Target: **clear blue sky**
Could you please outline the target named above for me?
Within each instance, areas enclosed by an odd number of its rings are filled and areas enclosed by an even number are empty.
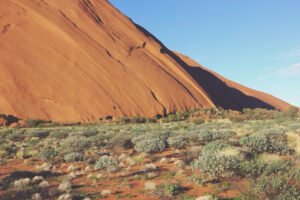
[[[283,99],[295,105],[300,106],[300,0],[110,0],[114,5],[137,23],[149,30],[171,49],[181,52],[193,58],[202,64],[226,77],[250,87],[267,92]]]

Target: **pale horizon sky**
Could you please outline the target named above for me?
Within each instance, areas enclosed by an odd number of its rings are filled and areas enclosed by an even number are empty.
[[[148,30],[164,43],[169,48],[180,52],[194,59],[207,67],[228,78],[252,88],[263,91],[278,97],[296,106],[300,106],[300,11],[300,1],[296,0],[216,0],[164,0],[160,1],[132,0],[109,0],[114,5],[134,21]]]

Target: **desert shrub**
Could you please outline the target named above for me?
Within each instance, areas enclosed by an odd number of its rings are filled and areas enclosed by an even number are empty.
[[[293,162],[288,160],[278,160],[266,161],[258,159],[253,160],[244,162],[240,164],[241,174],[246,174],[250,178],[252,183],[253,193],[256,197],[253,199],[268,199],[281,200],[290,199],[295,200],[300,198],[299,177],[300,179],[300,170],[294,167],[293,166]]]
[[[186,194],[180,194],[179,199],[180,200],[196,200],[196,198],[197,197],[193,196]]]
[[[107,148],[117,147],[121,147],[125,149],[128,149],[133,148],[133,142],[132,144],[131,139],[132,137],[127,133],[122,133],[118,134],[112,138],[108,140],[108,142],[106,146],[107,146]]]
[[[100,157],[96,162],[94,168],[96,169],[94,170],[104,169],[108,172],[114,172],[118,170],[119,169],[119,165],[117,159],[105,155],[105,156]]]
[[[246,108],[237,116],[239,116],[245,120],[258,120],[273,119],[275,116],[276,115],[280,113],[280,112],[272,110],[263,109],[259,108],[253,109]]]
[[[26,131],[23,130],[17,130],[11,133],[6,135],[6,139],[16,142],[20,142],[24,140],[25,138],[24,132]]]
[[[287,117],[293,118],[297,118],[298,116],[299,108],[292,106],[291,106],[286,113]]]
[[[263,135],[252,135],[245,137],[241,138],[240,143],[241,145],[249,147],[251,150],[251,151],[259,153],[264,152],[268,152],[269,150],[269,143],[268,138]]]
[[[131,140],[134,145],[135,150],[139,152],[144,152],[148,153],[159,152],[164,151],[166,148],[166,141],[162,139],[159,137],[151,135],[144,135],[133,138],[132,140]]]
[[[156,131],[148,135],[147,133],[147,136],[151,136],[152,135],[154,137],[158,137],[163,140],[165,141],[170,137],[175,134],[174,133],[174,132],[171,131],[167,129],[168,130],[162,130]]]
[[[83,151],[90,146],[90,140],[84,137],[71,137],[64,139],[61,145],[61,152],[64,153],[82,152]]]
[[[0,128],[0,136],[1,138],[5,138],[5,136],[12,133],[13,131],[13,129],[5,129],[7,128],[3,129]]]
[[[288,200],[286,199],[292,200],[296,200],[300,199],[300,195],[299,188],[297,188],[297,185],[291,184],[291,179],[285,174],[281,175],[277,174],[275,175],[267,176],[265,175],[260,177],[255,183],[255,190],[258,192],[260,197],[265,197],[266,199],[283,200]]]
[[[232,176],[238,172],[240,160],[236,157],[234,156],[224,155],[212,153],[213,154],[204,154],[197,159],[192,163],[192,168],[196,170],[199,170],[206,175],[207,175],[214,179],[219,179],[223,177],[228,177]]]
[[[293,123],[291,124],[289,124],[287,125],[290,131],[295,131],[296,133],[300,133],[300,123],[294,123],[296,124]]]
[[[147,123],[148,121],[148,119],[144,117],[137,116],[132,118],[131,117],[131,122],[134,123]]]
[[[259,159],[253,159],[253,160],[241,162],[240,167],[241,174],[247,176],[255,178],[259,177],[263,173],[266,166],[266,163]]]
[[[76,129],[74,130],[69,132],[69,137],[88,137],[86,138],[94,136],[98,134],[98,131],[96,130],[91,129],[77,130]]]
[[[202,131],[204,132],[200,132],[198,136],[198,140],[201,142],[210,142],[216,140],[225,140],[235,135],[236,135],[236,133],[232,131]]]
[[[236,115],[229,115],[228,117],[231,122],[238,123],[246,121],[247,119],[245,115],[238,114]]]
[[[197,144],[201,144],[213,141],[213,136],[211,132],[207,130],[203,130],[199,133],[194,133],[190,136],[193,138],[193,143]]]
[[[264,174],[265,175],[269,175],[274,174],[280,172],[285,172],[291,168],[292,164],[290,161],[272,161],[267,162],[257,158],[249,161],[247,161],[241,162],[240,167],[241,174],[252,178],[256,178]]]
[[[31,130],[25,133],[30,137],[32,137],[45,138],[49,136],[49,131],[45,130]]]
[[[214,141],[212,142],[211,142],[204,146],[202,150],[202,154],[211,154],[218,153],[223,150],[227,148],[231,147],[229,144],[221,142],[222,141]]]
[[[24,146],[29,147],[33,147],[37,145],[39,143],[40,139],[41,138],[36,137],[32,137],[27,140],[26,141],[24,144]]]
[[[289,149],[286,136],[282,130],[278,130],[274,129],[276,130],[265,130],[249,136],[241,138],[240,143],[241,145],[246,146],[250,148],[252,152],[259,153],[265,152],[276,153],[284,153],[282,154],[288,153],[290,149]]]
[[[48,199],[52,198],[48,195],[47,188],[42,188],[37,185],[33,185],[32,187],[31,185],[23,188],[17,188],[5,190],[5,192],[1,194],[1,196],[0,198],[4,200],[17,200],[42,199]],[[38,194],[40,195],[37,195]]]
[[[68,137],[69,133],[68,131],[60,130],[61,131],[56,131],[50,132],[49,137],[54,138],[60,139],[64,139]]]
[[[84,132],[77,130],[73,130],[75,131],[70,131],[68,135],[68,137],[72,138],[75,137],[85,137],[84,134]]]
[[[166,116],[165,117],[160,120],[165,123],[174,122],[182,121],[190,117],[190,112],[177,112],[175,113],[171,113]],[[157,118],[159,118],[158,116]]]
[[[188,141],[186,137],[182,136],[172,136],[174,137],[169,137],[167,140],[167,142],[169,146],[174,148],[179,149],[185,148],[186,144],[187,146]]]
[[[300,168],[292,168],[294,169],[290,170],[291,176],[292,179],[298,182],[300,182]]]
[[[100,134],[98,133],[97,135],[90,137],[90,139],[93,144],[94,145],[101,148],[102,146],[102,148],[106,147],[106,146],[109,142],[111,135],[105,134]]]
[[[51,124],[52,123],[51,121],[36,119],[27,119],[25,122],[28,127],[37,127],[42,126],[47,124]]]
[[[12,157],[17,153],[18,149],[18,148],[15,144],[11,143],[2,143],[4,144],[0,145],[1,158],[4,159]]]
[[[0,148],[1,150],[1,146],[6,144],[7,142],[4,138],[0,138]]]
[[[269,160],[264,170],[264,174],[267,175],[269,175],[279,173],[289,173],[289,171],[291,168],[293,164],[291,161],[287,160],[284,160],[280,161],[272,161],[270,162]]]
[[[202,119],[198,118],[197,119],[193,119],[192,122],[197,125],[199,125],[204,123],[206,122]]]
[[[86,137],[90,137],[94,136],[98,134],[98,131],[96,130],[84,130],[83,132],[82,130],[82,135]]]
[[[67,162],[74,162],[83,161],[84,159],[84,157],[82,153],[72,152],[74,153],[69,153],[65,155],[64,156],[64,160]]]
[[[119,119],[119,123],[124,124],[126,124],[131,123],[131,119],[128,117],[123,117]]]
[[[199,157],[201,151],[201,147],[193,147],[189,148],[187,149],[189,150],[181,152],[180,155],[180,156],[185,163],[188,164],[189,164]]]
[[[42,149],[39,155],[40,158],[45,161],[53,160],[58,154],[58,153],[54,148],[50,147],[46,147]]]
[[[178,183],[169,183],[167,184],[162,184],[157,187],[155,192],[159,197],[163,199],[166,198],[170,198],[174,197],[174,196],[179,194],[183,189]]]

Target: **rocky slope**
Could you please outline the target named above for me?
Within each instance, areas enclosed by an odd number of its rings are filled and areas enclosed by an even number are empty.
[[[274,97],[245,87],[235,83],[205,68],[186,57],[170,50],[151,34],[125,16],[106,0],[2,0],[0,10],[0,114],[12,115],[21,118],[28,118],[61,121],[93,121],[106,116],[151,116],[195,108],[202,108],[220,107],[238,110],[247,107],[253,108],[257,107],[286,110],[290,105]]]

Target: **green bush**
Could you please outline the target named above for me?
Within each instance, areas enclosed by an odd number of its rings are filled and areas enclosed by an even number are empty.
[[[290,161],[275,161],[267,162],[260,159],[252,159],[254,160],[246,161],[245,161],[240,164],[240,168],[241,174],[247,176],[251,178],[257,178],[262,175],[269,175],[274,174],[280,172],[285,172],[291,168],[292,164]]]
[[[167,140],[167,142],[169,146],[174,148],[179,149],[185,148],[188,142],[186,137],[182,136],[172,136],[174,137],[169,137]]]
[[[36,119],[27,119],[25,122],[27,126],[32,127],[37,127],[42,126],[46,124],[50,124],[53,122],[44,120]]]
[[[61,152],[65,154],[67,153],[80,152],[84,151],[85,150],[90,147],[91,142],[90,141],[90,140],[84,137],[69,137],[62,141],[61,148]]]
[[[26,141],[24,144],[24,146],[31,148],[35,147],[40,141],[40,138],[36,137],[31,137],[33,138],[30,138],[27,140]]]
[[[204,132],[200,132],[198,136],[198,140],[201,142],[210,142],[216,140],[225,140],[236,135],[236,133],[232,131],[202,131]]]
[[[10,140],[14,142],[20,142],[24,140],[25,138],[25,133],[24,135],[25,130],[17,130],[9,134],[6,134],[6,139]]]
[[[95,170],[104,169],[108,172],[114,172],[118,170],[119,169],[119,165],[117,159],[116,159],[112,157],[107,156],[103,156],[99,158],[97,162],[96,160],[95,167],[94,165]]]
[[[241,162],[240,165],[241,176],[242,175],[247,176],[251,178],[256,178],[260,176],[264,172],[266,165],[266,163],[259,159],[253,159],[253,160]]]
[[[174,122],[182,121],[190,117],[190,113],[188,112],[178,112],[174,113],[171,113],[169,114],[165,117],[160,120],[165,123]],[[161,117],[156,117],[159,118]]]
[[[156,121],[157,120],[153,118],[149,118],[138,116],[134,116],[136,117],[125,117],[118,119],[118,122],[122,124],[134,123],[138,124],[151,123],[155,123]]]
[[[204,154],[197,159],[192,163],[192,168],[196,170],[200,170],[200,172],[204,174],[209,176],[214,179],[219,179],[223,177],[230,177],[234,175],[238,172],[240,160],[234,156],[226,156],[228,155],[212,154]]]
[[[155,192],[157,196],[158,195],[161,199],[167,198],[171,198],[174,197],[174,196],[179,194],[182,190],[183,189],[179,184],[175,183],[169,183],[167,184],[163,184],[159,185]]]
[[[69,133],[68,131],[60,130],[58,131],[56,131],[50,132],[49,137],[55,138],[58,139],[64,139],[68,137]]]
[[[286,136],[283,131],[279,129],[280,130],[274,129],[276,130],[265,130],[249,136],[241,138],[240,143],[241,145],[249,147],[252,152],[259,153],[265,152],[276,153],[280,153],[284,154],[288,153],[290,149],[289,149]]]
[[[223,150],[227,148],[231,147],[229,144],[221,142],[222,141],[214,141],[212,142],[211,142],[204,146],[202,150],[202,154],[213,154],[218,153]]]
[[[132,139],[132,142],[134,145],[135,150],[139,152],[153,153],[154,152],[161,152],[165,150],[166,148],[166,141],[159,137],[156,137],[152,135],[145,135],[137,137],[136,137]]]
[[[18,148],[15,144],[11,143],[2,143],[4,144],[0,145],[0,150],[2,159],[4,159],[12,157],[17,153],[18,149]]]
[[[179,190],[180,192],[180,187],[176,184],[168,184],[164,185],[164,192],[165,192],[167,196],[174,196]]]
[[[107,146],[111,137],[111,133],[110,135],[106,134],[98,133],[98,134],[89,138],[93,144],[94,145],[100,148],[103,148]]]
[[[196,198],[197,197],[193,196],[186,194],[182,194],[179,196],[179,200],[196,200]]]
[[[266,166],[264,170],[264,175],[269,175],[279,173],[289,173],[289,171],[291,168],[293,164],[292,161],[288,160],[283,160],[281,161],[269,161]]]
[[[25,133],[30,137],[32,137],[45,138],[49,136],[49,131],[45,130],[31,130]]]
[[[132,124],[133,123],[146,123],[148,121],[147,118],[138,116],[134,117],[131,119]]]
[[[202,119],[193,119],[192,122],[197,125],[199,125],[204,123],[206,122]]]
[[[52,161],[58,154],[58,153],[54,148],[50,147],[46,147],[43,149],[42,150],[39,155],[40,158],[45,161],[50,161],[48,160]]]
[[[297,182],[300,182],[300,168],[293,168],[290,172],[291,174],[291,178]]]
[[[270,161],[265,161],[257,159],[252,160],[244,162],[240,164],[241,174],[246,175],[251,178],[253,190],[253,194],[257,197],[253,199],[265,199],[284,200],[288,199],[295,200],[300,198],[299,186],[300,170],[293,167],[293,162],[288,160]]]
[[[296,185],[291,184],[291,182],[290,178],[286,175],[282,175],[276,174],[277,175],[265,176],[265,175],[261,177],[256,181],[255,185],[255,189],[259,194],[260,197],[265,197],[266,199],[283,200],[296,200],[300,199],[300,195],[299,188],[298,189]]]
[[[74,153],[71,153],[64,155],[64,160],[67,162],[76,162],[83,161],[84,159],[84,157],[82,153],[72,152]]]
[[[82,131],[82,135],[86,137],[90,137],[94,136],[98,134],[98,131],[96,130],[84,130],[86,131]]]
[[[293,118],[297,118],[298,117],[299,109],[299,108],[292,106],[291,106],[286,113],[287,117]]]
[[[132,138],[128,133],[122,133],[118,134],[112,138],[108,140],[108,142],[106,146],[108,148],[117,147],[121,147],[125,149],[128,149],[133,148],[134,145],[133,144],[131,141],[131,137]]]

